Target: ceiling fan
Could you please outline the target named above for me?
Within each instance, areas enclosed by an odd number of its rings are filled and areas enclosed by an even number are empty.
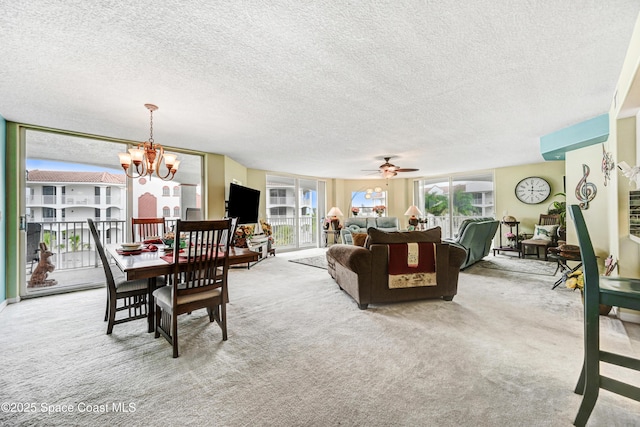
[[[400,168],[400,167],[390,163],[390,159],[393,157],[384,157],[385,162],[379,166],[378,172],[382,174],[383,178],[390,178],[396,176],[398,172],[414,172],[420,170],[415,168]]]

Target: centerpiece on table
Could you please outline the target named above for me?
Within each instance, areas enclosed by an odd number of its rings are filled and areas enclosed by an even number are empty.
[[[373,207],[373,211],[377,214],[378,217],[381,217],[384,213],[386,209],[387,208],[383,205],[378,205]]]
[[[169,231],[163,236],[162,240],[165,245],[165,249],[172,249],[174,246],[175,238],[175,234],[173,231]],[[182,237],[179,241],[179,247],[181,248],[185,248],[186,246],[186,242]]]

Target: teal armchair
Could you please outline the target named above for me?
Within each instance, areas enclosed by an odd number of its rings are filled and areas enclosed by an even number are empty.
[[[499,225],[499,221],[493,218],[487,217],[473,218],[464,220],[460,226],[456,237],[452,239],[443,239],[447,242],[465,250],[466,254],[466,258],[460,269],[464,269],[474,264],[489,254],[491,248],[492,242]]]

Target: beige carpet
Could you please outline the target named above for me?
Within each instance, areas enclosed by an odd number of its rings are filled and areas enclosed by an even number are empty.
[[[326,271],[286,261],[303,254],[279,254],[248,269],[234,269],[231,274],[228,342],[222,342],[219,327],[207,322],[204,310],[180,317],[181,357],[172,360],[169,343],[146,332],[145,320],[116,325],[112,336],[105,335],[104,311],[105,291],[101,289],[29,300],[9,306],[0,314],[0,402],[36,403],[37,413],[0,413],[0,425],[144,426],[148,425],[285,426],[570,426],[581,399],[572,392],[580,369],[582,345],[581,304],[579,294],[563,289],[549,290],[553,277],[516,274],[473,266],[461,274],[458,294],[452,302],[436,300],[387,305],[372,305],[364,312],[337,287]],[[602,391],[589,425],[628,426],[637,424],[640,404]],[[603,346],[640,357],[638,325],[627,327],[610,316],[602,319]],[[41,412],[56,405],[72,405],[75,414]],[[113,405],[123,404],[130,412],[115,412]],[[91,405],[97,412],[77,412]]]
[[[499,254],[497,255],[488,255],[477,263],[477,265],[483,268],[494,269],[513,272],[549,276],[555,276],[557,268],[557,263],[552,261],[545,261],[542,259],[520,258],[513,256]]]

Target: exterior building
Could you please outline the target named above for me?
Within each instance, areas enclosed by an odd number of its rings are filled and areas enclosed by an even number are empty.
[[[124,209],[126,202],[126,191],[125,176],[113,174],[106,172],[82,172],[33,170],[27,172],[27,222],[45,222],[84,221],[88,218],[92,218],[97,221],[104,220],[118,220],[123,219]]]
[[[479,216],[486,217],[494,216],[495,213],[493,191],[493,182],[481,181],[470,181],[465,188],[465,192],[472,194],[473,198],[472,205],[480,210]]]

